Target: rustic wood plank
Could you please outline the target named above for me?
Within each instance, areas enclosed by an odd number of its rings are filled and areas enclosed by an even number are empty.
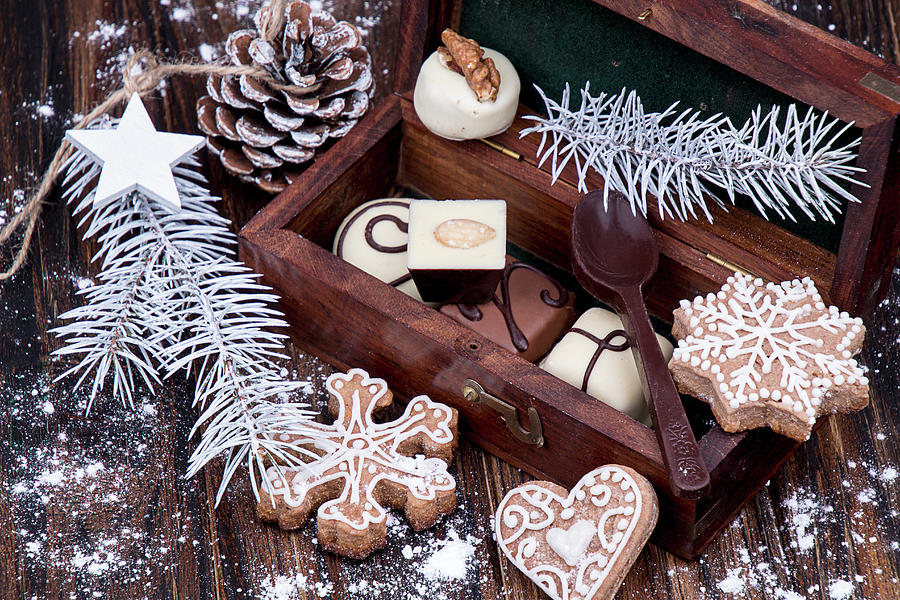
[[[187,430],[194,417],[188,385],[176,385],[140,404],[138,413],[105,403],[86,421],[68,382],[50,384],[62,365],[47,356],[59,343],[47,332],[58,314],[76,305],[77,280],[97,271],[88,261],[94,246],[82,243],[66,208],[55,197],[47,206],[40,234],[24,272],[0,288],[0,587],[2,598],[132,598],[263,598],[276,578],[304,574],[310,581],[295,597],[319,598],[316,583],[333,599],[369,597],[351,586],[353,580],[387,583],[408,579],[409,585],[389,588],[399,598],[445,594],[449,598],[544,598],[531,583],[497,556],[488,528],[492,509],[507,490],[528,478],[521,472],[464,442],[455,468],[460,484],[460,512],[433,531],[415,535],[401,524],[385,552],[362,564],[326,556],[314,547],[312,523],[297,533],[284,533],[256,521],[246,481],[238,480],[217,510],[212,504],[219,477],[214,468],[192,482],[182,480],[188,448]],[[831,598],[830,586],[846,581],[858,598],[890,598],[896,595],[899,572],[900,491],[889,470],[900,462],[900,358],[896,342],[900,312],[900,274],[894,273],[890,298],[872,315],[865,361],[872,373],[873,404],[857,415],[831,418],[716,541],[700,562],[681,561],[651,545],[641,555],[618,598],[740,598],[723,590],[735,585],[748,598],[773,598],[779,589],[806,598]],[[0,72],[0,196],[9,212],[16,203],[14,191],[30,186],[50,157],[72,111],[83,111],[101,99],[106,88],[94,81],[109,71],[108,61],[129,45],[163,48],[168,56],[219,41],[246,19],[237,9],[259,5],[247,0],[172,2],[167,6],[145,0],[123,0],[105,3],[43,0],[14,3],[5,30],[4,68]],[[823,8],[804,0],[795,11],[787,0],[780,7],[860,45],[900,63],[895,16],[900,10],[899,0],[841,0]],[[465,582],[438,584],[420,577],[421,559],[405,560],[404,545],[428,547],[433,539],[446,539],[451,528],[477,537],[476,560]],[[155,118],[174,131],[194,131],[192,105],[199,83],[176,82],[149,102]],[[269,199],[209,165],[212,188],[223,195],[222,211],[240,226]],[[321,399],[327,365],[295,353],[290,369],[315,381],[313,395]],[[390,3],[346,0],[339,5],[344,17],[363,12],[371,20]],[[87,41],[99,21],[125,33]],[[77,481],[75,471],[100,461],[104,468]],[[35,116],[36,107],[52,99],[54,117]],[[187,19],[173,18],[173,8],[193,11]],[[107,547],[126,565],[112,565]],[[49,416],[40,406],[45,400],[55,407]],[[57,471],[67,484],[54,486]],[[797,523],[811,522],[803,535]]]

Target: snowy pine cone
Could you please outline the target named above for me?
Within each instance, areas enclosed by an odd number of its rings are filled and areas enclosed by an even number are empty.
[[[313,9],[304,1],[292,1],[285,6],[285,25],[270,44],[263,37],[261,24],[270,5],[264,5],[255,17],[256,30],[239,30],[229,36],[224,51],[234,65],[261,67],[285,87],[275,88],[265,81],[246,75],[210,75],[207,80],[208,95],[198,99],[197,106],[199,128],[207,135],[207,145],[229,172],[270,192],[279,192],[297,176],[328,140],[344,136],[367,110],[375,86],[369,52],[361,43],[361,34],[354,25],[336,19],[328,12]]]

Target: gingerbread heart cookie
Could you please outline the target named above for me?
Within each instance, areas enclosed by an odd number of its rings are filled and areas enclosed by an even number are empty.
[[[586,474],[570,492],[552,482],[534,481],[510,490],[497,508],[494,525],[495,538],[500,548],[510,561],[552,598],[559,600],[600,600],[612,598],[655,527],[658,511],[656,494],[648,481],[632,469],[618,465],[605,465]]]

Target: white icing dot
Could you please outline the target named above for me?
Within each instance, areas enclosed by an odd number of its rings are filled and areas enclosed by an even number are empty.
[[[725,377],[723,373],[720,372],[716,374],[716,380],[719,382],[723,382],[725,379]]]
[[[723,392],[727,392],[729,388],[728,384],[726,383],[721,383],[719,387],[720,391]]]
[[[629,492],[625,494],[624,498],[625,502],[629,503],[634,502],[635,498],[635,494],[633,492]]]
[[[630,481],[622,479],[624,480],[620,483],[620,487],[623,491],[628,489],[630,486],[629,482]]]
[[[684,299],[680,300],[679,305],[682,309],[686,310],[690,310],[690,303],[687,299]]]
[[[698,367],[701,363],[700,357],[694,356],[691,359],[690,363],[692,367]]]
[[[834,384],[839,386],[844,384],[845,383],[845,379],[843,375],[837,374],[834,378]]]
[[[626,516],[631,516],[634,512],[634,507],[630,506],[626,506],[623,512]]]
[[[720,290],[716,295],[716,297],[720,300],[724,300],[726,296],[725,292]]]
[[[433,416],[436,418],[440,418],[442,415],[442,411],[439,409],[435,409],[433,412]]]
[[[860,377],[859,381],[860,385],[864,386],[868,386],[869,384],[869,380],[867,377],[863,376],[864,377]]]
[[[807,416],[814,416],[815,414],[815,410],[811,407],[809,408],[807,408],[806,411]]]
[[[278,489],[282,487],[282,481],[279,479],[275,479],[275,480],[271,482],[273,487],[273,488]]]
[[[596,482],[596,480],[593,475],[588,475],[583,480],[585,485],[589,486],[593,486]],[[592,493],[596,493],[593,490],[592,491]]]
[[[369,389],[369,393],[374,395],[375,394],[378,392],[378,386],[373,384],[374,385],[369,386],[368,391]]]
[[[751,393],[748,398],[750,402],[757,402],[759,399],[759,397],[757,393]]]
[[[782,395],[780,391],[776,389],[771,392],[771,396],[772,400],[776,401],[780,400]]]
[[[361,449],[365,447],[366,445],[364,441],[362,440],[355,440],[352,444],[353,447],[357,449]]]
[[[530,513],[530,517],[532,521],[539,521],[541,518],[541,513],[535,510]]]
[[[627,529],[629,523],[627,519],[620,519],[618,522],[617,526],[619,530],[623,530]]]
[[[717,331],[717,325],[714,323],[712,323],[707,326],[708,330],[712,332]]]
[[[573,508],[569,507],[570,508],[566,508],[561,511],[560,516],[562,519],[567,520],[574,516],[575,512]]]
[[[608,471],[603,471],[601,474],[601,480],[605,481],[609,479],[610,477],[610,472]]]
[[[615,482],[619,482],[623,477],[622,473],[621,473],[617,471],[612,474],[612,481]]]
[[[281,433],[278,437],[281,441],[290,441],[291,437],[290,435],[285,433]]]
[[[741,405],[740,404],[737,400],[732,400],[729,402],[729,406],[732,408],[737,408]]]
[[[596,570],[592,570],[590,573],[590,578],[595,581],[599,579],[601,575],[601,572]]]
[[[612,540],[614,544],[616,544],[620,543],[623,537],[623,535],[621,532],[617,532],[612,536]]]
[[[721,367],[718,365],[712,365],[710,369],[712,373],[717,374],[719,374],[721,371]]]
[[[702,337],[703,335],[703,331],[702,327],[697,327],[694,331],[694,335],[698,337]]]
[[[708,360],[704,360],[701,364],[700,366],[701,370],[706,371],[710,369],[710,361]]]
[[[334,388],[339,389],[343,387],[344,383],[342,380],[338,379],[334,381],[333,387],[336,387]]]
[[[842,357],[845,359],[849,359],[852,355],[850,351],[848,350],[844,350],[842,353]]]
[[[586,494],[584,490],[580,489],[576,492],[575,496],[577,500],[581,501],[585,499],[586,498]]]
[[[518,519],[515,512],[508,511],[504,514],[503,519],[503,523],[508,527],[513,528],[518,524]]]
[[[369,465],[367,469],[370,474],[374,474],[376,471],[376,467],[373,465]]]

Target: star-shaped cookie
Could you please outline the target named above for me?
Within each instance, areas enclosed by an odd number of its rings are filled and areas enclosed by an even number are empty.
[[[861,348],[865,332],[862,320],[825,304],[810,278],[770,284],[741,274],[734,274],[718,293],[683,301],[674,314],[673,334],[679,341],[668,366],[680,391],[709,402],[715,417],[724,430],[732,432],[765,426],[799,441],[807,439],[818,416],[861,409],[868,403],[868,380],[854,358]]]

